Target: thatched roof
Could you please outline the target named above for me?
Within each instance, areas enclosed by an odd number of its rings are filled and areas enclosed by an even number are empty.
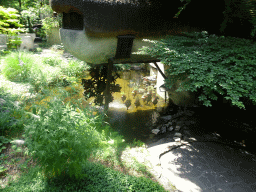
[[[180,0],[173,0],[169,1],[165,0],[49,0],[53,10],[59,13],[63,13],[76,12],[82,15],[84,20],[84,24],[86,31],[89,35],[96,36],[113,36],[127,34],[132,34],[146,36],[150,33],[163,33],[161,32],[174,29],[174,25],[177,24],[177,20],[173,18],[178,9],[182,5]]]

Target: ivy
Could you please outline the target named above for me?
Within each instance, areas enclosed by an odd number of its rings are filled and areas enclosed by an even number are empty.
[[[179,80],[184,80],[188,77],[188,81],[184,82],[176,91],[190,91],[199,93],[199,101],[202,101],[205,106],[212,106],[211,101],[217,99],[218,94],[226,96],[226,99],[231,100],[232,104],[241,108],[245,108],[244,104],[241,100],[241,98],[247,98],[254,102],[256,99],[255,89],[256,81],[256,59],[255,55],[256,49],[256,44],[251,40],[237,38],[212,35],[209,36],[207,32],[184,33],[180,36],[170,36],[160,41],[154,41],[152,48],[144,47],[139,52],[150,54],[151,56],[159,58],[161,62],[168,66],[167,74],[166,87],[171,88]]]

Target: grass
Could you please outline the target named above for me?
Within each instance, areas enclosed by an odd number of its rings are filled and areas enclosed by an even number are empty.
[[[4,56],[1,62],[0,68],[2,71],[0,74],[0,97],[6,102],[0,106],[0,116],[7,118],[2,118],[1,146],[2,153],[0,157],[0,183],[4,191],[164,191],[164,188],[157,183],[154,177],[150,172],[150,164],[146,159],[146,149],[141,141],[135,141],[131,144],[123,142],[120,135],[108,129],[97,126],[97,130],[107,138],[105,141],[105,147],[97,149],[82,166],[82,175],[76,179],[72,179],[66,174],[47,178],[42,169],[42,163],[29,152],[28,144],[20,146],[15,145],[10,142],[15,139],[26,139],[24,134],[28,126],[33,126],[36,124],[31,121],[31,116],[38,116],[42,106],[48,101],[55,97],[62,98],[64,107],[70,102],[79,111],[81,107],[88,107],[84,101],[78,99],[82,97],[82,92],[81,85],[77,84],[82,75],[81,70],[86,69],[87,65],[80,61],[69,61],[68,65],[58,58],[54,59],[53,57],[41,59],[30,53],[13,52]],[[58,83],[51,84],[51,80],[63,73],[69,83],[68,86]],[[27,66],[23,69],[16,60],[19,56]],[[93,117],[98,118],[97,112],[89,112]],[[35,78],[39,83],[39,89],[36,89]],[[6,66],[16,70],[7,70]],[[20,103],[17,107],[15,104],[16,100]],[[6,110],[9,111],[7,116]]]
[[[36,92],[39,92],[49,87],[64,86],[70,85],[73,82],[77,82],[78,78],[83,76],[86,69],[90,68],[86,63],[77,60],[75,61],[64,62],[60,57],[46,57],[44,58],[36,56],[29,52],[12,52],[4,57],[3,61],[2,70],[3,75],[9,80],[13,82],[17,82],[30,83],[33,87]]]

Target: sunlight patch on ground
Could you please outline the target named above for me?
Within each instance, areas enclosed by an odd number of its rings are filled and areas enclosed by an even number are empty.
[[[13,95],[15,95],[28,98],[34,98],[36,96],[35,94],[31,94],[29,90],[33,87],[28,83],[20,83],[12,82],[8,80],[2,75],[0,75],[0,87],[2,87],[6,90],[4,91],[11,93]]]

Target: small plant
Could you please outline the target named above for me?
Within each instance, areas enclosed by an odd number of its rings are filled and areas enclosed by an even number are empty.
[[[20,38],[16,35],[8,38],[7,49],[10,50],[16,50],[20,47],[21,43],[22,43],[21,38]]]
[[[145,145],[145,143],[139,140],[134,139],[133,141],[133,145],[137,147],[144,147]]]
[[[38,45],[40,46],[38,47],[45,48],[50,48],[51,46],[48,42],[44,41]]]
[[[61,66],[62,60],[60,58],[50,57],[46,57],[43,59],[43,63],[46,64],[47,64],[53,67],[57,66]]]
[[[70,60],[66,68],[64,69],[63,67],[63,69],[68,76],[81,77],[85,76],[84,75],[84,72],[90,68],[89,65],[88,66],[85,62],[78,60]]]
[[[36,48],[34,52],[42,52],[42,48],[38,47],[39,48]]]
[[[55,51],[60,50],[64,50],[64,47],[62,43],[59,45],[53,45],[51,48]]]

